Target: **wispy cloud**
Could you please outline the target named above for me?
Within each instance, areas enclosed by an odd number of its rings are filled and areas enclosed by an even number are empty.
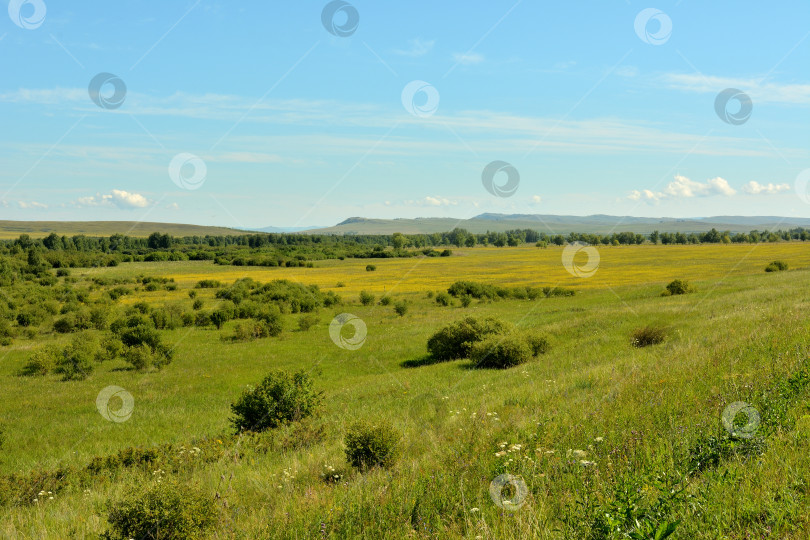
[[[669,73],[660,77],[663,84],[673,89],[690,92],[707,93],[716,93],[726,88],[737,88],[748,94],[754,102],[761,102],[799,104],[810,104],[810,84],[782,84],[770,82],[766,82],[756,78],[739,78],[712,76],[705,76],[698,74],[681,74]]]
[[[473,65],[481,63],[484,61],[484,57],[480,54],[476,53],[454,53],[452,57],[455,62],[462,65]]]
[[[394,50],[394,53],[402,56],[413,57],[420,57],[429,53],[433,48],[435,44],[435,40],[424,40],[420,38],[416,38],[408,41],[409,48]]]
[[[427,196],[422,199],[416,200],[407,200],[403,202],[404,205],[409,206],[424,206],[431,207],[454,206],[458,205],[458,202],[447,198],[438,196],[437,197]]]
[[[19,201],[18,206],[23,209],[47,209],[48,205],[34,201],[27,202],[25,201]]]

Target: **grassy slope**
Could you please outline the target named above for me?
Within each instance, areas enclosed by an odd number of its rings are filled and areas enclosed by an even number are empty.
[[[16,238],[21,234],[27,234],[35,238],[43,237],[53,232],[62,235],[108,236],[118,233],[136,237],[145,237],[154,232],[159,232],[176,236],[211,235],[228,235],[247,234],[243,231],[229,228],[167,223],[124,221],[10,221],[0,220],[0,239]]]
[[[548,536],[586,484],[602,486],[622,472],[666,472],[700,432],[715,432],[719,413],[727,402],[752,399],[752,391],[789,370],[807,351],[810,270],[767,274],[750,264],[752,255],[741,263],[748,275],[714,276],[699,282],[700,292],[682,297],[660,298],[661,284],[616,285],[612,288],[586,288],[576,297],[440,308],[418,293],[407,295],[414,303],[404,319],[397,318],[390,308],[349,305],[342,308],[365,319],[370,334],[360,351],[339,350],[330,342],[326,328],[333,312],[323,313],[322,323],[306,333],[288,331],[282,337],[248,344],[225,344],[216,330],[176,330],[166,337],[178,345],[177,359],[161,373],[138,374],[105,364],[87,381],[63,383],[50,379],[21,379],[11,375],[24,361],[30,344],[16,345],[0,363],[0,422],[8,427],[8,438],[0,466],[6,472],[78,462],[128,446],[146,446],[168,441],[188,442],[202,435],[214,436],[227,430],[228,405],[244,385],[257,382],[270,367],[313,369],[326,396],[326,441],[311,448],[267,455],[246,451],[241,459],[222,459],[194,473],[191,480],[211,492],[222,489],[229,504],[219,528],[220,537],[318,537],[321,522],[339,537],[404,537],[413,529],[427,536],[520,538]],[[772,436],[764,459],[724,464],[725,478],[708,472],[690,488],[694,494],[706,493],[696,509],[681,508],[682,525],[674,538],[760,537],[769,528],[780,538],[805,538],[810,529],[806,471],[810,469],[808,434],[787,430]],[[535,362],[503,372],[466,370],[463,361],[405,369],[401,361],[422,357],[426,339],[436,327],[470,313],[497,316],[526,327],[540,327],[553,336],[553,351]],[[144,480],[126,472],[113,481],[94,485],[87,496],[77,492],[61,493],[45,507],[12,508],[0,518],[0,537],[64,538],[103,530],[103,505]],[[317,478],[326,463],[338,467],[343,463],[341,441],[344,424],[355,418],[389,418],[405,435],[405,455],[396,470],[351,476],[345,484],[326,486]],[[532,491],[528,505],[516,514],[503,513],[487,498],[489,480],[506,470],[523,475]],[[135,397],[135,415],[122,425],[105,422],[94,409],[95,394],[110,383],[126,387]],[[635,349],[628,344],[631,330],[651,322],[669,326],[669,341],[653,348]],[[500,441],[523,444],[530,461],[520,458],[507,466],[495,455]],[[592,445],[596,468],[585,469],[565,462],[565,452]],[[654,262],[670,275],[681,275],[660,251]],[[711,275],[717,253],[692,259]],[[165,293],[143,293],[151,301],[161,301]],[[231,488],[224,491],[219,477],[231,478]],[[380,261],[379,272],[397,261]],[[340,268],[332,268],[333,279],[342,279]],[[554,454],[535,453],[534,448],[555,450]],[[611,272],[604,262],[599,272]]]

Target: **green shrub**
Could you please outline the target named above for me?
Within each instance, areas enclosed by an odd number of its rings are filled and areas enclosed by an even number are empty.
[[[124,352],[124,346],[121,340],[113,336],[109,336],[102,340],[100,348],[95,354],[94,359],[97,362],[111,361],[121,356]]]
[[[374,271],[376,270],[376,266],[372,264],[368,264],[366,267],[366,271],[370,271],[368,272]]]
[[[217,514],[213,497],[187,484],[180,484],[175,481],[155,482],[150,486],[111,504],[107,519],[111,527],[102,537],[108,540],[146,539],[153,540],[193,540],[205,537],[205,532],[217,522]]]
[[[475,367],[504,369],[527,362],[532,356],[532,350],[523,336],[512,334],[510,335],[492,335],[481,341],[476,342],[472,347],[469,356]]]
[[[231,405],[233,415],[231,422],[237,431],[262,431],[305,418],[314,414],[322,401],[322,394],[313,390],[313,380],[304,370],[291,374],[284,371],[273,371],[255,388],[247,388],[237,401]]]
[[[192,305],[192,309],[195,310],[200,310],[203,306],[204,304],[202,299],[198,298],[196,298],[193,303]]]
[[[777,260],[770,263],[766,266],[765,271],[768,272],[784,271],[788,270],[788,262]]]
[[[64,268],[58,268],[56,271],[56,276],[59,277],[66,277],[70,275],[70,271],[68,269]]]
[[[695,291],[695,288],[686,280],[676,279],[671,282],[666,286],[666,290],[662,294],[662,296],[667,296],[685,294],[690,293]]]
[[[526,336],[526,341],[530,348],[533,356],[537,356],[541,354],[544,354],[550,350],[550,344],[548,338],[544,335],[532,333]]]
[[[59,348],[54,345],[47,345],[39,349],[35,350],[27,362],[20,371],[18,375],[25,376],[45,376],[55,368],[57,359],[61,352]]]
[[[440,292],[436,294],[435,299],[436,303],[442,306],[448,306],[452,304],[452,300],[450,295],[445,292]]]
[[[349,426],[344,440],[345,446],[345,453],[347,460],[353,467],[362,470],[377,466],[388,468],[393,465],[399,455],[401,434],[387,423],[373,425],[365,422],[356,422]]]
[[[404,316],[407,312],[408,308],[408,304],[403,300],[395,303],[394,308],[395,313],[400,316]]]
[[[428,352],[437,360],[449,360],[469,357],[473,344],[491,335],[505,334],[511,329],[509,324],[493,318],[477,319],[473,317],[467,317],[441,329],[430,337],[427,343]]]
[[[197,295],[197,291],[195,290],[190,290],[188,291],[188,295],[191,299],[195,299]]]
[[[306,331],[314,326],[319,323],[319,317],[315,314],[310,313],[302,315],[298,320],[298,327],[300,331]]]
[[[253,320],[237,323],[234,328],[234,335],[230,338],[235,341],[248,341],[261,338],[273,337],[279,335],[282,330],[280,318],[272,323],[265,320]]]
[[[222,286],[221,282],[211,279],[207,279],[196,282],[195,288],[218,288]]]
[[[78,335],[64,348],[57,358],[54,372],[62,375],[62,381],[75,380],[84,380],[93,370],[93,365],[92,361],[95,355],[97,347],[97,343],[91,337],[84,335]]]
[[[472,297],[469,295],[464,295],[460,298],[462,306],[463,307],[469,307],[472,301]]]
[[[391,304],[393,299],[389,296],[384,296],[380,299],[379,304],[383,306],[387,306]]]
[[[361,304],[365,306],[372,305],[375,300],[375,295],[366,291],[361,291],[359,296]]]
[[[220,308],[213,312],[210,316],[211,322],[215,325],[217,329],[221,329],[224,324],[231,319],[233,315],[233,311],[226,308]]]
[[[452,250],[448,249],[444,249],[440,254],[441,257],[447,257],[452,255]]]
[[[666,333],[664,328],[656,326],[647,325],[647,326],[637,329],[632,333],[631,340],[632,345],[636,347],[645,347],[651,345],[662,343],[665,339]]]

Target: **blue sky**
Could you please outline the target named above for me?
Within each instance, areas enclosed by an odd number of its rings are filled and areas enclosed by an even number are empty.
[[[353,2],[338,9],[329,28],[339,34],[354,9],[360,23],[336,36],[321,21],[327,2],[181,1],[58,2],[13,0],[0,18],[0,114],[4,126],[0,151],[0,219],[51,220],[148,220],[249,227],[333,224],[347,217],[473,216],[479,213],[607,214],[680,217],[730,214],[810,216],[809,196],[795,189],[796,178],[810,167],[809,2],[784,0],[775,7],[758,2],[663,1],[652,5],[630,1],[578,2]],[[518,189],[509,197],[494,196],[482,185],[482,170],[495,159],[511,164],[521,177]],[[716,110],[716,97],[727,88],[739,89],[753,106],[750,116],[728,124]],[[119,104],[110,83],[100,87],[101,107],[92,101],[88,87],[98,73],[111,73],[127,86]],[[725,110],[734,117],[740,104],[732,99]],[[426,90],[402,97],[405,87]]]

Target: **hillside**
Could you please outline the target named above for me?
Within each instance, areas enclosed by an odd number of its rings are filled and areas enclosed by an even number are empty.
[[[34,238],[43,237],[53,232],[58,234],[71,236],[81,234],[91,236],[107,236],[118,233],[136,237],[145,237],[154,232],[158,232],[174,236],[213,235],[231,235],[246,234],[248,232],[230,228],[170,223],[123,221],[14,221],[0,220],[0,239],[7,238],[15,238],[22,234],[27,234]]]

